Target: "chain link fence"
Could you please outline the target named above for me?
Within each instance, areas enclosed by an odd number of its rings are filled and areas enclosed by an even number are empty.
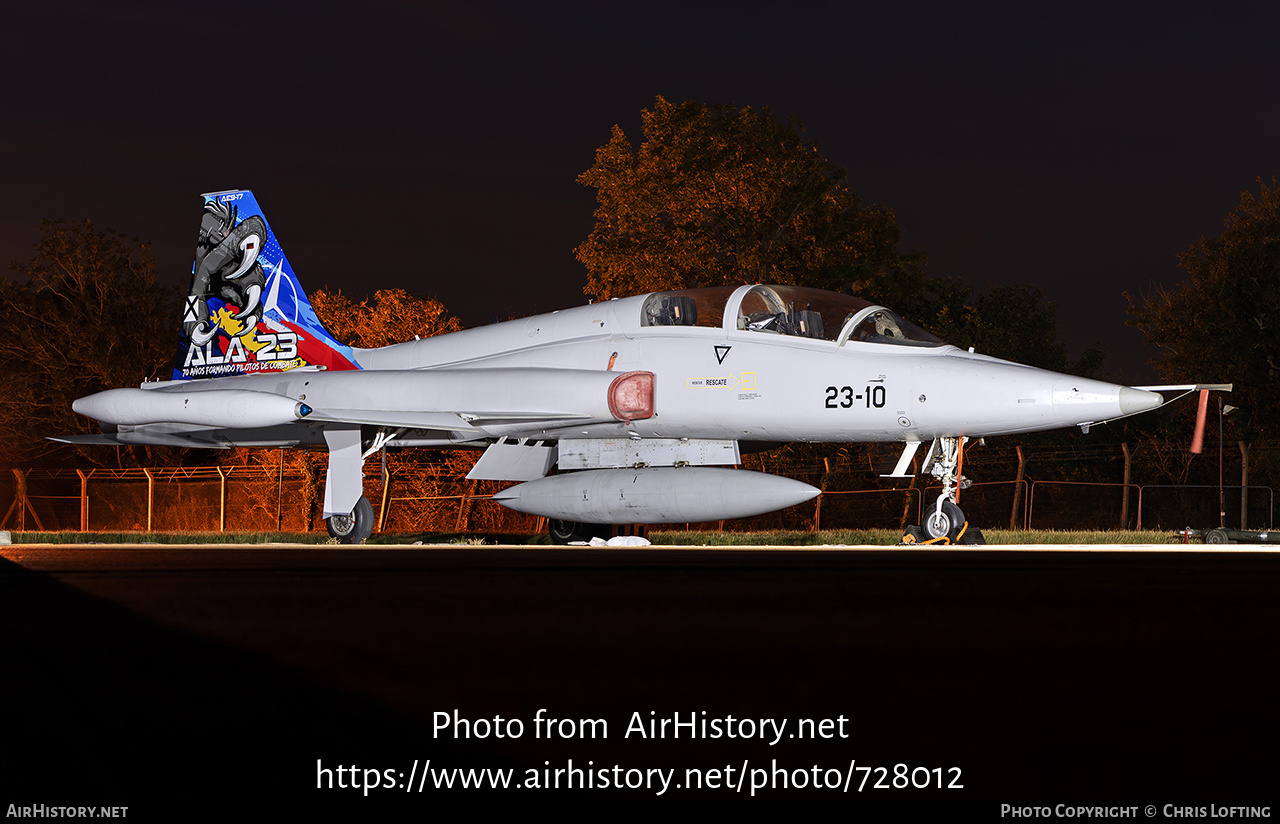
[[[322,452],[241,452],[244,462],[232,466],[125,469],[14,469],[0,473],[1,528],[13,531],[321,531],[325,456]],[[1105,445],[1086,449],[1057,447],[1032,450],[1011,446],[967,450],[963,472],[976,480],[961,491],[959,502],[970,522],[984,528],[1037,529],[1177,529],[1185,526],[1269,529],[1274,519],[1274,491],[1270,485],[1197,483],[1194,472],[1170,473],[1168,467],[1192,467],[1193,461],[1159,451]],[[831,449],[834,454],[819,457],[811,446],[745,456],[742,468],[795,478],[824,490],[814,501],[751,518],[689,525],[690,529],[742,531],[895,528],[918,523],[941,489],[924,478],[882,478],[897,458],[894,444]],[[465,479],[478,453],[418,451],[375,457],[366,462],[365,493],[373,505],[379,532],[530,533],[545,529],[545,520],[505,509],[488,498],[507,483]],[[1280,452],[1279,444],[1255,444],[1251,448],[1255,461]],[[1120,476],[1116,481],[1072,480],[1085,467],[1095,476]]]

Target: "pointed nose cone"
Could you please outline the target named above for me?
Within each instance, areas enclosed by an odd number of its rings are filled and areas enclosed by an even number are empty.
[[[1157,393],[1128,387],[1121,387],[1119,394],[1119,405],[1123,415],[1131,415],[1155,409],[1163,404],[1163,397]]]
[[[920,437],[962,433],[971,436],[1010,434],[1096,423],[1154,409],[1164,402],[1159,394],[1120,385],[1067,375],[968,353],[953,352],[924,361],[913,370],[909,413],[900,413],[903,420],[910,420]]]
[[[1068,376],[1057,375],[1055,380],[1053,394],[1053,408],[1059,426],[1076,425],[1106,421],[1154,409],[1163,403],[1163,398],[1156,393],[1120,385]]]

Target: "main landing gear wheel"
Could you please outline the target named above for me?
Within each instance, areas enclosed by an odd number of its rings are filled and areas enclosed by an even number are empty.
[[[950,500],[943,500],[940,511],[936,505],[929,507],[922,527],[929,540],[945,537],[952,541],[956,540],[965,522],[965,518],[959,506]]]
[[[569,544],[575,542],[588,542],[594,537],[608,538],[612,529],[609,524],[590,524],[558,519],[548,519],[548,533],[552,542],[558,544]]]
[[[1204,544],[1229,544],[1231,542],[1227,533],[1224,529],[1219,528],[1215,528],[1204,533],[1203,538]]]
[[[329,517],[326,522],[327,530],[330,536],[338,539],[341,544],[360,544],[371,535],[374,524],[372,505],[366,497],[361,496],[350,514],[346,515],[335,514]]]

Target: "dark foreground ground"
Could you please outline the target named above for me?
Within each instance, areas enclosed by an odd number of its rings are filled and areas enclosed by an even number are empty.
[[[1280,621],[1280,555],[1214,551],[1080,552],[408,548],[5,547],[0,555],[0,704],[4,711],[0,806],[128,805],[131,820],[191,820],[273,810],[379,818],[439,811],[441,802],[676,798],[824,798],[874,804],[879,816],[934,811],[1000,818],[1001,804],[1126,803],[1164,819],[1167,805],[1269,805],[1279,778],[1276,642]],[[434,789],[454,769],[513,769],[506,789]],[[706,720],[706,739],[668,725],[665,738],[641,737],[632,722]],[[561,722],[599,720],[606,724],[557,723],[553,736],[534,724],[538,713]],[[456,726],[436,730],[439,716],[473,721],[470,739]]]

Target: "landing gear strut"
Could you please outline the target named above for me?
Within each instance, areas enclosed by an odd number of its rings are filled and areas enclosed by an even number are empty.
[[[326,521],[327,530],[330,536],[338,539],[341,544],[360,544],[371,535],[374,524],[372,505],[366,497],[361,496],[350,514],[345,515],[337,514],[330,516]]]
[[[925,541],[944,543],[985,543],[979,530],[969,525],[962,511],[956,502],[956,491],[970,487],[970,482],[960,474],[964,437],[943,437],[934,440],[923,470],[930,473],[941,481],[942,491],[933,504],[926,508],[920,530],[921,536]]]

